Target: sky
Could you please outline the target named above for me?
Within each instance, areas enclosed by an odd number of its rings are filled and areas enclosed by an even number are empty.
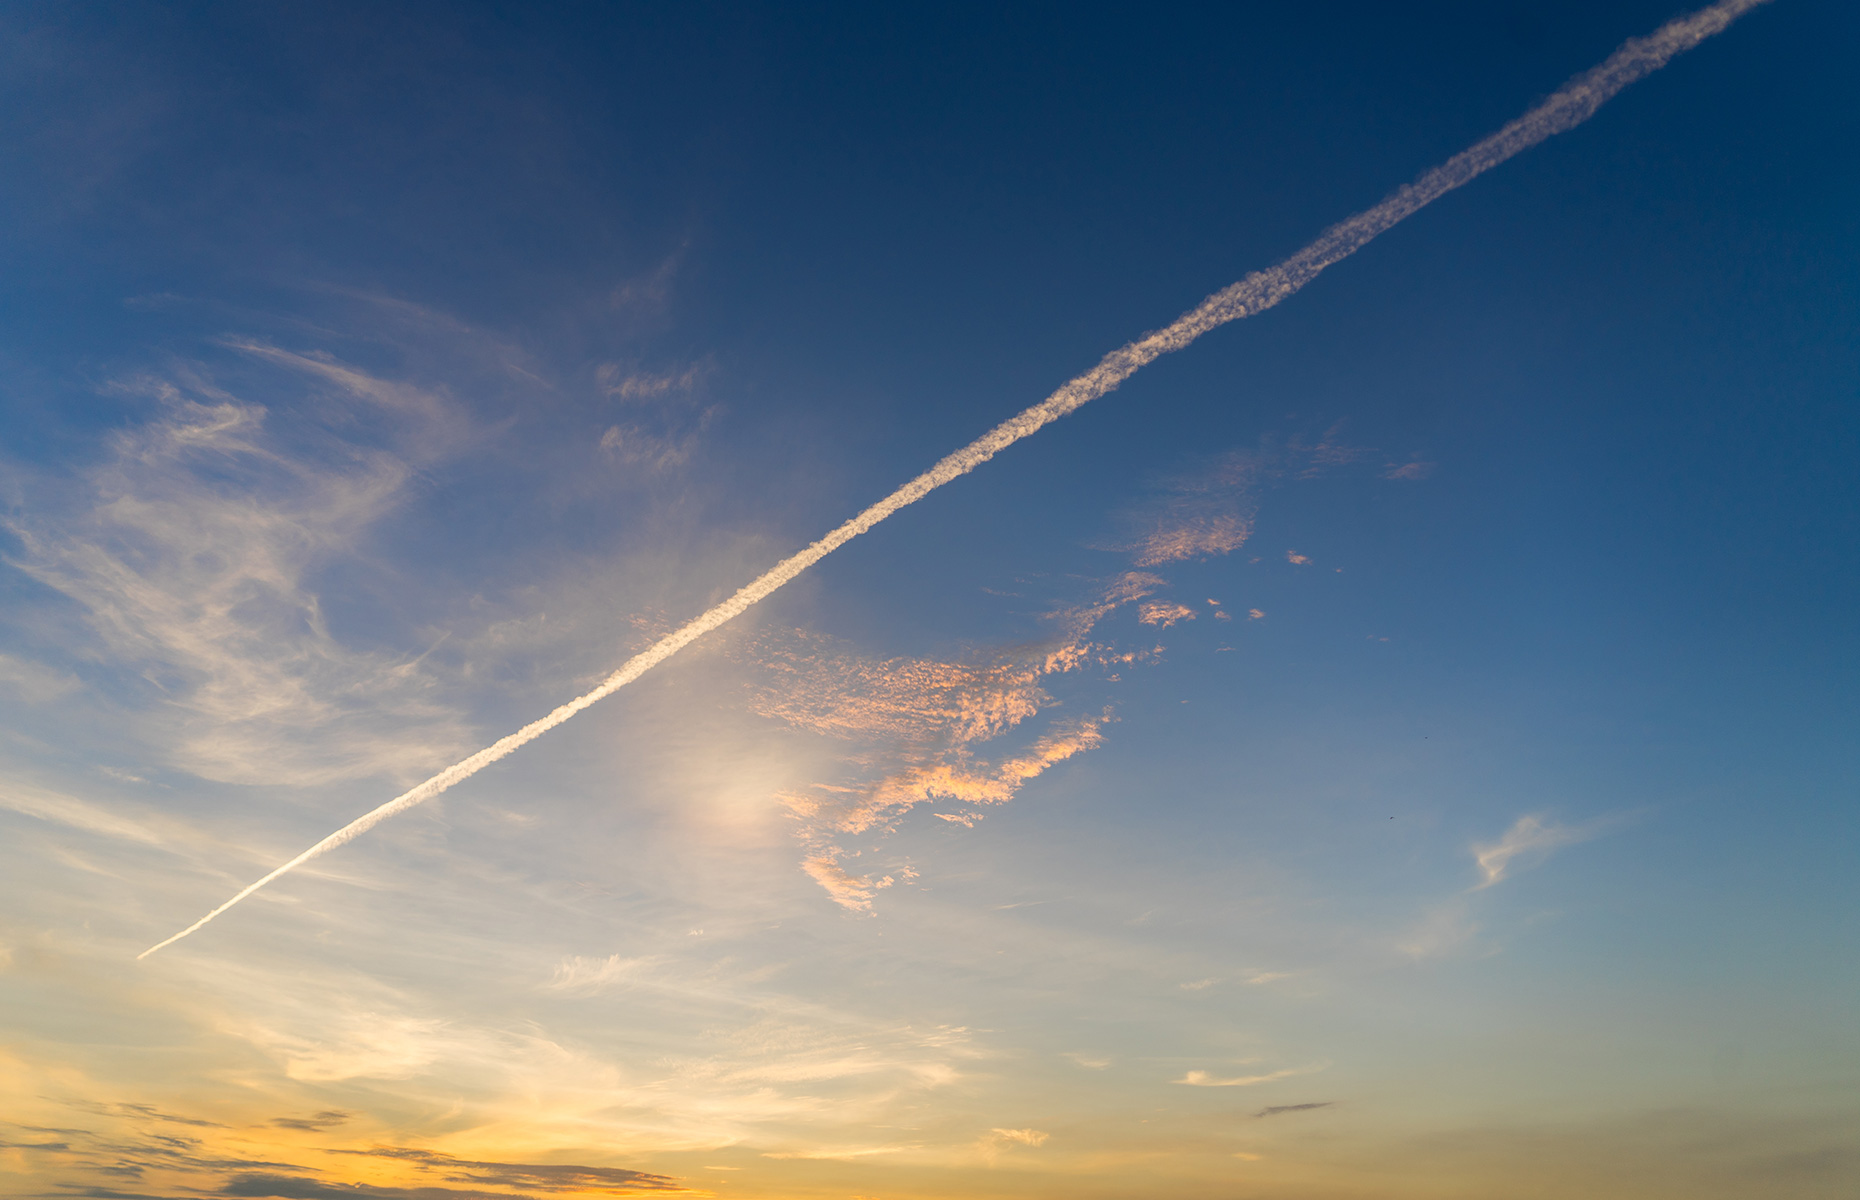
[[[890,517],[572,721],[273,882],[180,941],[138,958],[322,838],[572,698],[905,482],[1143,336],[1465,150],[1685,8],[1616,4],[993,5],[15,3],[0,7],[0,888],[0,1195],[118,1200],[459,1200],[654,1195],[780,1200],[1849,1197],[1860,1178],[1860,959],[1853,954],[1860,672],[1860,167],[1860,14],[1820,0],[1763,3],[1561,132],[1429,204],[1273,307],[1207,333]]]

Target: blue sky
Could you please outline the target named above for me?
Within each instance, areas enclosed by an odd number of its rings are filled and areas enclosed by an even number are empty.
[[[1857,1174],[1853,958],[1857,545],[1853,14],[1834,4],[1776,0],[1625,91],[1592,117],[1435,202],[1270,311],[1213,332],[892,518],[574,723],[295,873],[158,956],[133,957],[342,824],[567,699],[777,561],[1099,360],[1474,143],[1676,12],[1656,5],[1183,7],[15,5],[0,16],[1,365],[0,964],[7,1085],[0,1153],[11,1195],[478,1197],[679,1191],[744,1196],[1837,1196]]]

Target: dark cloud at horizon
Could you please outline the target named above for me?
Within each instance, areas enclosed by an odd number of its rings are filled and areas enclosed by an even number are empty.
[[[656,1191],[682,1191],[676,1180],[670,1177],[625,1169],[563,1164],[530,1164],[467,1160],[438,1152],[411,1148],[378,1147],[367,1150],[345,1150],[336,1152],[349,1155],[391,1158],[416,1163],[427,1169],[461,1172],[445,1176],[450,1181],[531,1187],[547,1191],[607,1190],[618,1187]]]
[[[1256,1113],[1255,1117],[1262,1118],[1294,1112],[1314,1110],[1334,1106],[1337,1102],[1325,1101],[1287,1105],[1269,1106]]]
[[[317,1132],[348,1122],[354,1114],[339,1110],[326,1110],[304,1118],[278,1117],[271,1120],[269,1124],[275,1127],[310,1132]]]

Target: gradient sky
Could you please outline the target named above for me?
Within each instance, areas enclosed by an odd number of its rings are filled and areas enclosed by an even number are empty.
[[[1219,330],[890,520],[628,689],[441,797],[311,864],[153,958],[135,956],[350,819],[596,683],[630,654],[1097,360],[1478,140],[1680,8],[1616,4],[1019,5],[7,4],[0,27],[0,1190],[32,1197],[428,1200],[652,1194],[782,1198],[1835,1198],[1860,1185],[1860,969],[1855,951],[1859,681],[1860,15],[1826,0],[1777,0],[1623,93],[1592,118],[1430,206],[1271,312]]]

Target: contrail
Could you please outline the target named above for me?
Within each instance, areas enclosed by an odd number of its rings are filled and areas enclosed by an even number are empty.
[[[595,689],[567,703],[348,824],[247,887],[191,925],[138,955],[142,959],[190,934],[279,877],[362,834],[384,820],[443,792],[632,682],[703,635],[727,623],[850,540],[944,484],[976,468],[1008,446],[1112,390],[1145,365],[1164,354],[1182,349],[1213,328],[1270,309],[1303,287],[1324,270],[1434,200],[1553,135],[1578,126],[1617,93],[1769,0],[1723,0],[1665,25],[1646,38],[1628,40],[1602,64],[1572,79],[1545,101],[1489,137],[1404,186],[1376,206],[1329,228],[1308,246],[1276,266],[1252,274],[1210,297],[1168,326],[1115,350],[1088,372],[956,452],[625,663]]]

